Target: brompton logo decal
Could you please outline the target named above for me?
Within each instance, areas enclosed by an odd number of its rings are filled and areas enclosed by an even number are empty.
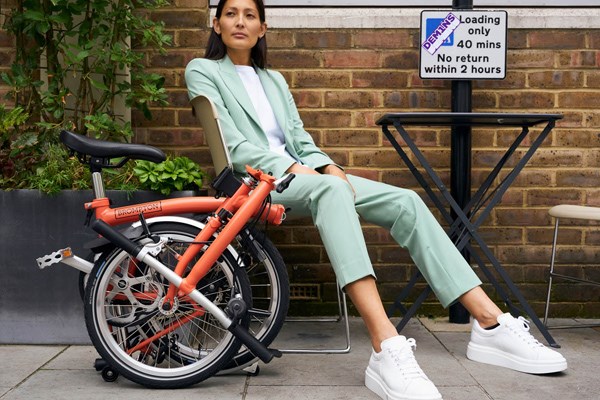
[[[158,212],[162,210],[161,202],[157,202],[153,203],[149,203],[144,205],[123,208],[115,210],[115,218],[118,219],[128,217],[132,215],[137,215],[141,213],[147,213]]]

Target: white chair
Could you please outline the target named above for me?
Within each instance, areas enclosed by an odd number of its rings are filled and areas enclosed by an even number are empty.
[[[557,325],[555,326],[548,326],[547,324],[551,295],[551,291],[554,278],[590,285],[600,286],[600,282],[593,281],[572,276],[557,273],[554,271],[557,241],[559,226],[559,220],[562,218],[566,219],[589,220],[600,221],[600,207],[595,207],[571,205],[558,205],[553,207],[549,210],[549,214],[555,218],[555,224],[552,248],[549,274],[548,285],[543,323],[549,328],[571,328],[584,327],[599,326],[600,324]]]
[[[233,170],[231,159],[222,130],[217,109],[212,101],[206,96],[200,95],[191,100],[192,106],[197,119],[203,128],[205,136],[211,155],[217,176],[226,169]],[[290,319],[287,321],[317,322],[339,322],[344,320],[345,326],[345,347],[341,348],[325,349],[278,349],[283,353],[314,354],[341,354],[350,352],[351,348],[347,304],[345,293],[339,287],[337,295],[339,315],[332,318],[296,318]]]
[[[191,102],[195,115],[197,119],[203,127],[205,136],[211,155],[216,175],[218,175],[226,168],[232,168],[231,158],[222,132],[217,109],[210,99],[201,95],[194,98]]]

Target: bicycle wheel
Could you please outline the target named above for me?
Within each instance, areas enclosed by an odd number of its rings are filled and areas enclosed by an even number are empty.
[[[257,229],[245,228],[230,245],[231,253],[235,253],[239,264],[244,266],[249,277],[252,290],[253,307],[248,312],[251,322],[249,329],[252,334],[267,347],[271,344],[279,332],[286,318],[289,306],[289,280],[286,266],[281,255],[270,239]],[[247,349],[243,346],[239,352],[225,368],[222,372],[227,373],[244,367],[251,364],[257,358]],[[193,218],[205,225],[207,215],[198,215]],[[87,281],[87,275],[81,271],[80,278],[80,287]],[[188,226],[189,229],[197,234],[198,228]],[[152,231],[155,225],[150,225]]]
[[[95,265],[87,284],[85,306],[86,325],[92,342],[101,356],[118,372],[128,379],[151,388],[178,388],[197,383],[217,373],[239,351],[241,343],[210,314],[186,297],[178,297],[171,310],[164,310],[160,301],[166,293],[168,282],[149,267],[133,258],[120,248],[102,255]],[[196,288],[222,309],[234,295],[240,294],[251,308],[251,292],[247,275],[230,253],[226,251]],[[177,257],[184,252],[196,235],[197,229],[183,224],[171,223],[161,223],[152,225],[152,233],[168,238],[169,242],[158,257],[162,263],[173,268]],[[248,322],[246,318],[238,323],[247,326]]]
[[[238,254],[240,265],[244,266],[248,275],[252,291],[253,306],[249,310],[250,324],[249,331],[266,346],[270,345],[281,329],[287,315],[289,304],[289,280],[286,266],[280,253],[271,241],[261,232],[255,229],[245,228],[232,244]],[[223,373],[242,368],[252,363],[257,358],[243,345],[239,352],[224,369]]]

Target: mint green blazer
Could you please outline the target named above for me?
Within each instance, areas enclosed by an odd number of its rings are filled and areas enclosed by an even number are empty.
[[[225,57],[219,60],[210,60],[197,57],[186,66],[185,79],[190,100],[199,95],[205,95],[214,102],[218,110],[221,124],[230,153],[235,171],[244,174],[246,164],[270,173],[276,177],[281,177],[294,162],[287,157],[270,151],[267,137],[260,125],[259,119],[248,94],[229,57]],[[286,148],[290,154],[312,169],[335,163],[316,146],[311,136],[305,131],[294,101],[284,78],[280,73],[272,70],[255,68],[277,120],[285,136]]]

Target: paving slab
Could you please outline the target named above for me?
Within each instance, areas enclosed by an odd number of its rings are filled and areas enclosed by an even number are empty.
[[[547,400],[580,399],[599,399],[599,389],[593,382],[597,381],[597,370],[600,365],[600,336],[597,331],[587,328],[567,330],[555,330],[551,332],[558,343],[562,343],[562,348],[558,350],[567,360],[569,367],[566,372],[546,375],[532,375],[470,361],[466,357],[466,343],[468,339],[468,333],[458,333],[440,332],[435,335],[457,359],[479,385],[495,400],[543,399]]]
[[[297,399],[301,400],[340,399],[378,399],[364,385],[364,372],[371,350],[367,333],[361,320],[353,317],[350,322],[352,350],[349,354],[287,355],[266,365],[261,363],[259,375],[252,376],[240,371],[234,374],[216,376],[186,389],[158,391],[144,388],[121,377],[114,383],[104,382],[99,373],[93,369],[93,362],[98,356],[93,346],[32,346],[14,345],[0,346],[0,400],[61,399],[107,399],[146,400],[159,394],[179,398],[197,398],[226,400]],[[445,400],[519,400],[523,399],[566,400],[596,400],[600,398],[597,372],[600,365],[600,328],[557,329],[550,332],[562,346],[559,351],[568,359],[569,369],[564,373],[542,376],[525,374],[506,369],[473,362],[466,358],[466,349],[469,338],[468,329],[446,326],[445,321],[433,321],[429,324],[413,318],[401,333],[415,339],[417,344],[415,356],[423,369],[437,386]],[[338,347],[344,345],[343,326],[338,323],[287,323],[276,343],[277,347]],[[590,321],[553,320],[552,323],[585,323]],[[542,337],[532,328],[536,337]]]
[[[351,352],[346,354],[284,354],[281,359],[277,359],[266,365],[261,365],[260,375],[250,378],[249,386],[321,386],[325,385],[346,386],[358,386],[363,385],[363,374],[370,355],[371,348],[365,327],[361,320],[357,318],[350,318],[351,338]],[[343,322],[287,322],[271,347],[282,349],[341,349],[345,347],[344,330]]]
[[[12,345],[0,345],[0,388],[10,388],[15,386],[24,380],[67,348],[67,346],[34,346]]]
[[[161,396],[180,399],[188,399],[197,398],[227,400],[237,400],[242,399],[245,388],[245,376],[214,377],[191,387],[183,389],[159,391],[145,388],[120,377],[114,382],[108,383],[103,381],[99,374],[91,368],[87,370],[40,370],[28,380],[3,396],[1,400],[25,400],[70,399],[103,400],[108,398],[134,400],[147,400],[154,397]]]
[[[43,367],[43,369],[74,370],[78,369],[81,370],[88,370],[93,367],[94,362],[99,356],[95,348],[90,345],[85,346],[83,345],[74,345],[69,347]]]
[[[250,386],[245,400],[265,400],[282,399],[305,400],[376,400],[380,398],[365,387],[347,386],[338,386],[334,385],[331,386]]]
[[[428,317],[419,317],[418,320],[428,331],[433,332],[471,332],[472,322],[464,324],[450,323],[448,317],[438,317],[434,318]]]
[[[444,400],[492,400],[492,397],[489,396],[481,386],[445,386],[437,385],[438,389],[442,395]],[[537,400],[537,398],[532,398],[532,400]]]

